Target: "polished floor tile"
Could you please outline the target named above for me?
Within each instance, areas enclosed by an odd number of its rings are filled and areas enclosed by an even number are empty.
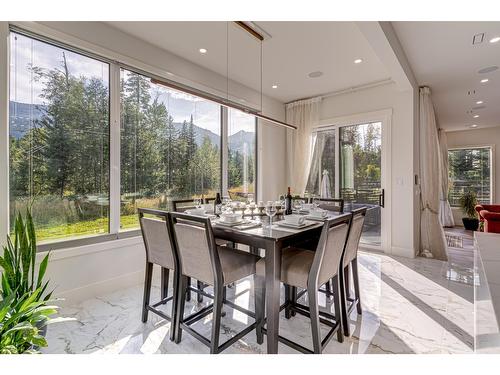
[[[466,259],[472,251],[469,247],[469,253],[457,262],[452,255],[448,263],[424,258],[409,259],[394,257],[372,252],[360,252],[359,261],[363,314],[359,316],[355,311],[349,316],[353,335],[340,344],[334,337],[326,348],[325,353],[469,353],[473,351],[473,290],[471,277],[472,263],[467,263]],[[49,347],[43,351],[49,353],[208,353],[208,348],[185,332],[180,345],[169,341],[170,323],[150,313],[148,322],[144,324],[140,321],[142,293],[142,284],[137,286],[85,301],[77,305],[63,308],[60,314],[67,320],[50,326],[48,332]],[[298,315],[287,321],[283,311],[280,322],[280,334],[308,347],[312,347],[309,319]],[[226,316],[222,319],[221,340],[227,339],[253,321],[244,314],[225,306]],[[246,278],[228,290],[228,298],[235,300],[238,305],[253,310],[253,278]],[[223,353],[265,353],[267,347],[256,343],[255,332],[251,332]],[[211,315],[196,323],[195,328],[209,337],[211,321]],[[320,303],[323,309],[334,311],[332,303],[320,293]],[[195,311],[207,303],[206,298],[203,304],[192,302],[186,303],[186,310]],[[279,353],[298,353],[292,349],[280,344]],[[159,297],[159,288],[155,286],[152,295],[153,299]],[[170,303],[162,307],[169,313],[171,307]]]

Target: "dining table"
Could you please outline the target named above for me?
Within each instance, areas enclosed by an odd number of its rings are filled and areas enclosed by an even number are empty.
[[[321,220],[308,220],[310,224],[302,228],[294,228],[282,226],[283,215],[278,215],[273,218],[273,225],[269,226],[269,218],[265,216],[258,216],[252,217],[252,221],[256,222],[256,227],[230,226],[217,224],[217,220],[213,220],[213,233],[216,238],[239,244],[247,245],[252,250],[263,249],[265,253],[265,279],[266,293],[265,298],[266,302],[267,344],[267,354],[278,354],[279,317],[280,311],[280,285],[282,249],[291,246],[296,246],[302,243],[318,241],[325,218]],[[337,218],[350,215],[349,213],[328,212],[327,218]]]

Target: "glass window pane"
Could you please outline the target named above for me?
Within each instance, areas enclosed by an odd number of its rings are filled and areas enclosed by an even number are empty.
[[[220,141],[221,133],[220,106],[212,102],[181,92],[151,83],[150,78],[127,70],[121,70],[121,229],[138,228],[137,207],[171,209],[171,200],[199,197],[213,197],[220,188]]]
[[[474,191],[477,195],[478,202],[483,203],[491,203],[491,182],[490,178],[491,172],[491,148],[487,147],[473,148],[448,150],[449,164],[449,201],[451,206],[458,207],[460,198],[466,191]]]
[[[237,110],[229,109],[228,130],[228,189],[231,199],[236,200],[246,200],[249,194],[255,194],[256,156],[256,117]]]
[[[42,242],[108,232],[109,209],[109,64],[15,33],[11,32],[10,37],[11,60],[10,71],[9,133],[10,141],[10,220],[12,229],[15,212],[25,213],[26,208],[31,204],[38,240]]]

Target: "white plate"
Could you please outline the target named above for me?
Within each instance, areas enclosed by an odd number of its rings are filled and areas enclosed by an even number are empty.
[[[283,219],[282,221],[276,222],[276,225],[285,227],[297,229],[301,229],[309,226],[317,224],[316,222],[307,221],[307,220],[303,223],[298,225],[290,223],[286,223]]]
[[[219,219],[216,223],[224,226],[228,226],[231,227],[239,225],[246,223],[246,221],[242,219],[243,220],[241,220],[234,222],[227,222],[220,220]]]

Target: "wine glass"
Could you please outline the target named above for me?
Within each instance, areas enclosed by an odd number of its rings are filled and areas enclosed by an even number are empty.
[[[201,208],[201,199],[199,198],[194,198],[193,200],[194,204],[197,209]]]
[[[320,205],[320,201],[318,197],[316,196],[314,196],[312,202],[313,207],[315,210],[318,209],[319,205]]]
[[[304,201],[300,199],[296,199],[293,201],[294,207],[294,209],[299,212],[302,210],[304,203]]]
[[[265,211],[267,216],[269,216],[269,228],[272,229],[272,218],[276,215],[277,209],[275,202],[271,201],[268,201],[265,207]]]

